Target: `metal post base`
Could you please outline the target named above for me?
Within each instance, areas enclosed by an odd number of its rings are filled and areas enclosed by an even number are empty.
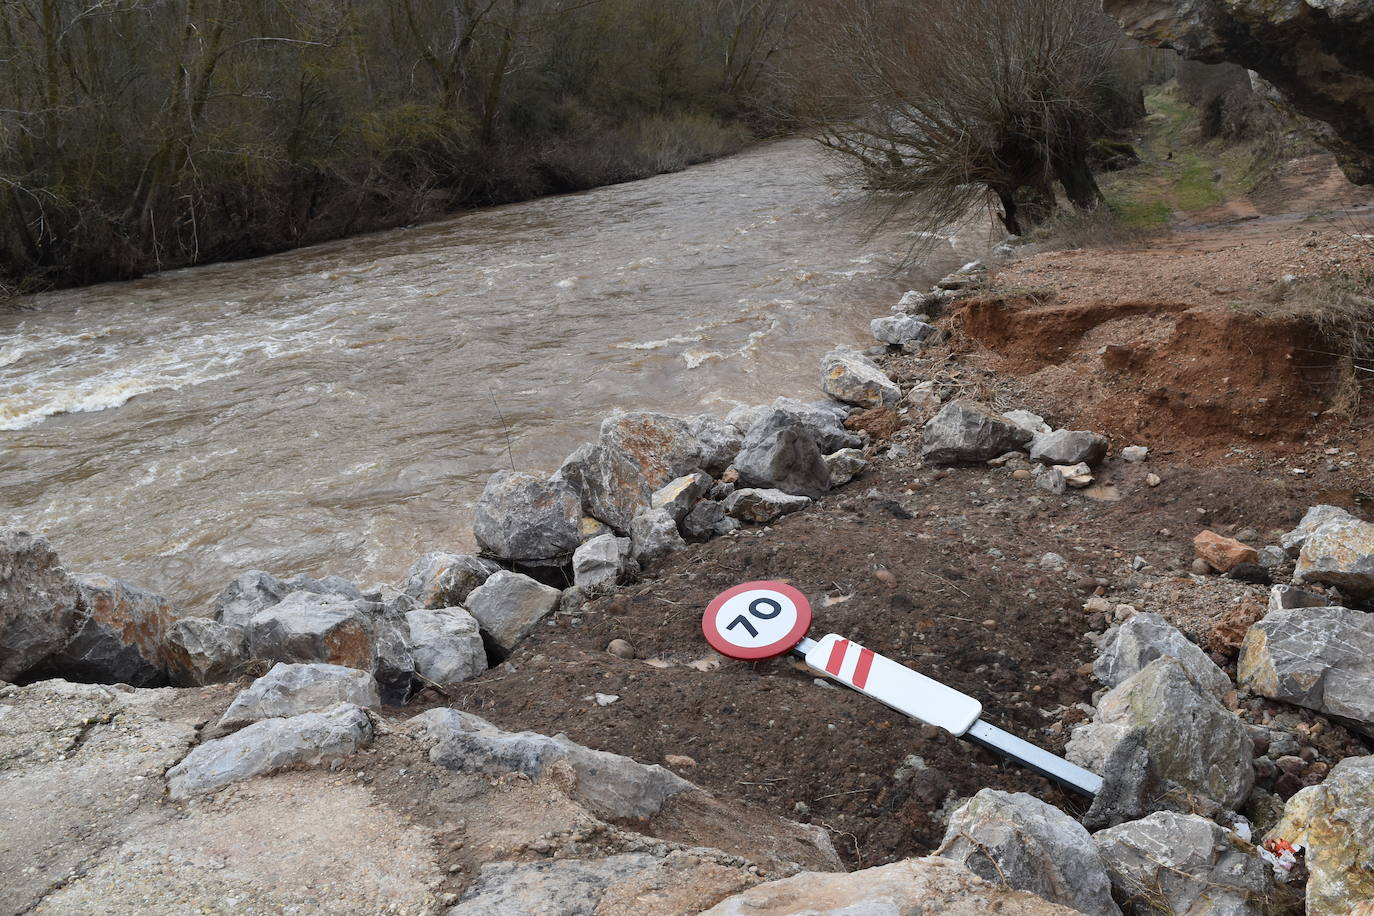
[[[1095,796],[1104,783],[1102,777],[979,719],[962,735],[980,745],[1007,755],[1046,776],[1054,779],[1088,796]]]

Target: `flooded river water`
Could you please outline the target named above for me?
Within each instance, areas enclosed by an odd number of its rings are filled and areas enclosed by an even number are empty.
[[[424,226],[355,238],[257,260],[179,270],[143,280],[33,296],[0,310],[0,521],[47,534],[70,570],[113,574],[155,589],[191,609],[243,569],[342,575],[361,584],[394,580],[425,550],[471,548],[471,506],[494,469],[551,470],[617,406],[687,414],[770,400],[777,395],[818,396],[818,357],[836,341],[871,345],[865,326],[908,288],[925,286],[977,247],[973,238],[941,245],[922,269],[895,270],[912,237],[895,229],[874,234],[854,195],[825,181],[826,163],[806,141],[773,143],[679,173],[583,193],[466,213]]]

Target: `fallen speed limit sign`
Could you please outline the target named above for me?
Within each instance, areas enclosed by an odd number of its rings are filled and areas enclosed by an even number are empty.
[[[723,656],[753,662],[793,651],[803,658],[808,668],[908,716],[1007,755],[1090,796],[1101,790],[1102,777],[984,721],[980,701],[839,635],[830,633],[815,641],[806,636],[813,618],[807,598],[793,586],[774,581],[754,581],[737,585],[714,598],[702,617],[702,631],[709,644]]]
[[[812,622],[811,606],[805,596],[792,586],[772,581],[753,581],[736,586],[717,596],[708,607],[702,619],[703,634],[710,645],[723,655],[740,660],[760,660],[784,654],[795,647],[805,635]]]

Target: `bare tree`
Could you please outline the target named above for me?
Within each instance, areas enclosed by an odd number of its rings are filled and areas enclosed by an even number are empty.
[[[825,119],[820,141],[841,156],[869,188],[921,206],[923,222],[936,226],[955,220],[990,191],[1001,205],[1001,218],[1009,232],[1019,235],[1054,211],[1056,181],[1074,207],[1091,208],[1102,198],[1086,159],[1096,102],[1117,44],[1116,34],[1094,0],[842,0],[829,8],[821,26],[826,88],[816,107]]]

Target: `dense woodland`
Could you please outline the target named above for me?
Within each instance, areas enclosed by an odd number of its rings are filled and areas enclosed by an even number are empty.
[[[165,267],[250,256],[334,237],[424,220],[463,207],[516,200],[647,176],[731,152],[753,138],[790,130],[808,130],[847,158],[858,180],[937,219],[990,194],[1013,232],[1045,217],[1061,187],[1072,204],[1093,207],[1099,198],[1083,153],[1090,136],[1121,121],[1121,99],[1137,95],[1112,68],[1122,36],[1089,0],[276,0],[0,0],[0,293],[134,276]]]
[[[452,209],[598,185],[669,170],[735,149],[754,132],[772,129],[779,109],[776,62],[803,4],[793,0],[386,0],[8,0],[0,12],[0,283],[88,282],[198,261],[238,257],[434,216]]]

